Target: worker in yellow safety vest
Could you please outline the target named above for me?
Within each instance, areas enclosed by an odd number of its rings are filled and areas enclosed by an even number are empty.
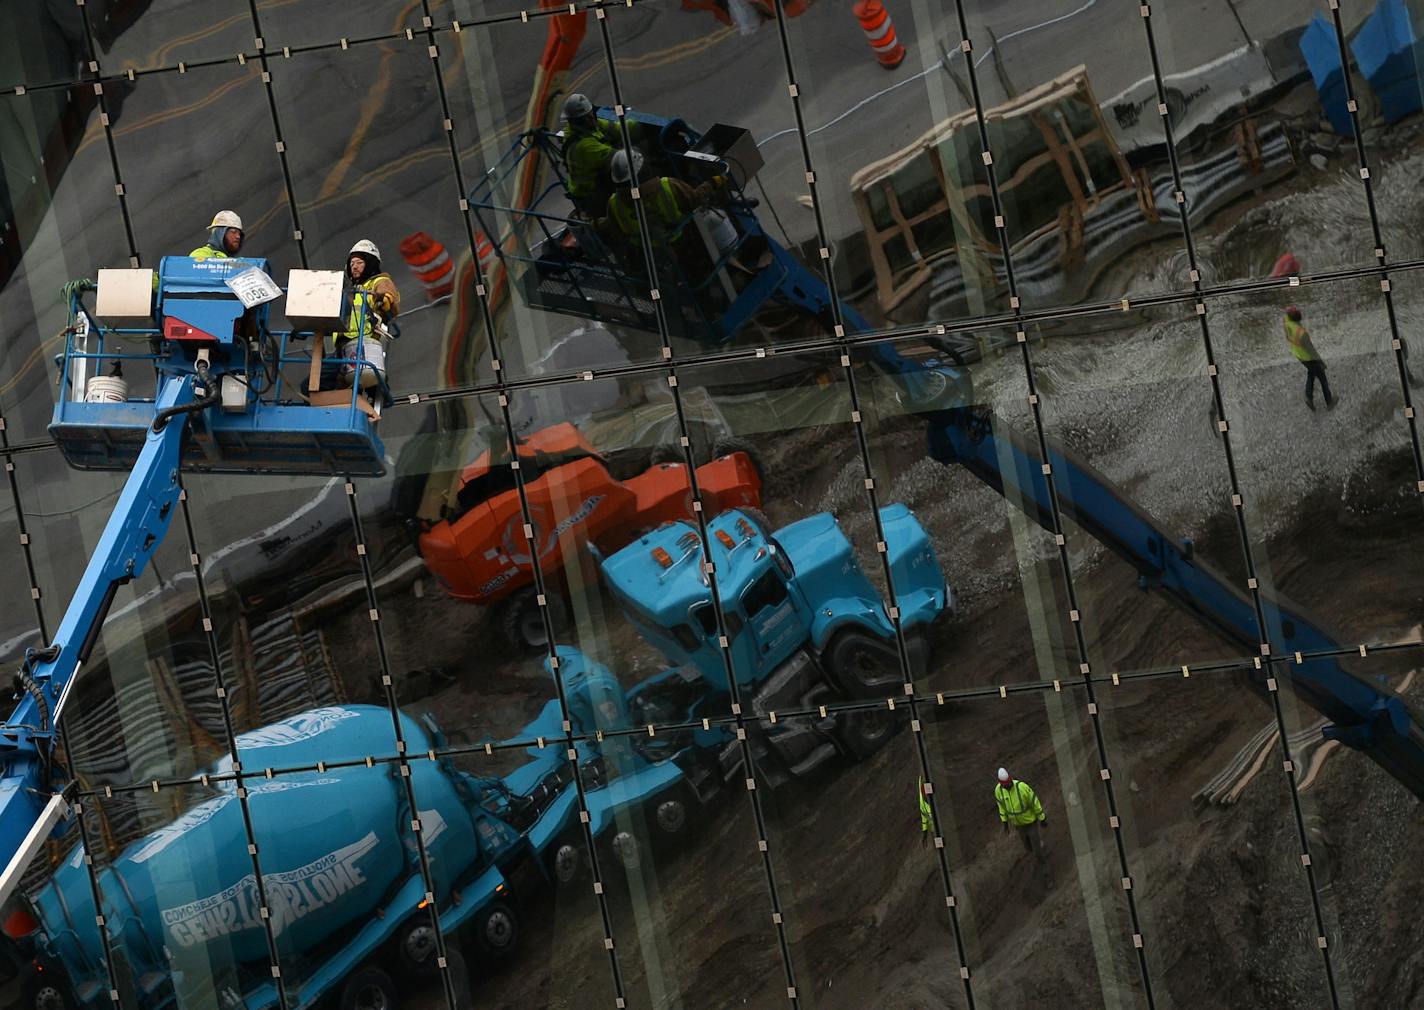
[[[190,258],[199,260],[236,257],[240,251],[244,238],[243,226],[239,215],[230,210],[223,210],[215,214],[209,226],[207,243],[189,253]]]
[[[363,368],[363,382],[370,377],[365,368],[373,367],[384,372],[384,328],[398,315],[401,303],[398,289],[389,275],[382,271],[380,250],[370,239],[361,239],[354,244],[349,252],[344,271],[353,293],[345,329],[326,335],[319,389],[327,390],[350,384],[349,378],[355,366],[349,363],[342,365],[334,359],[354,355],[354,347],[349,353],[346,348],[359,337],[363,342],[362,356],[371,364]],[[302,391],[309,394],[308,380],[303,380]]]
[[[922,775],[918,781],[917,791],[921,830],[921,843],[923,848],[927,844],[933,830],[933,824],[932,811],[927,799],[924,780]]]
[[[1283,321],[1286,338],[1294,357],[1303,364],[1307,372],[1305,395],[1308,408],[1314,412],[1314,389],[1318,379],[1324,395],[1327,409],[1333,409],[1338,399],[1332,395],[1326,374],[1325,366],[1314,346],[1309,332],[1302,323],[1303,314],[1298,307],[1291,305],[1286,308]]]
[[[1014,831],[1018,833],[1027,852],[1038,854],[1042,852],[1042,841],[1041,832],[1046,826],[1046,818],[1040,801],[1032,788],[1025,781],[1013,779],[1005,768],[999,767],[994,792],[998,813],[1004,832]]]
[[[610,164],[615,152],[621,149],[622,143],[617,126],[596,117],[592,102],[585,94],[570,94],[564,103],[563,114],[566,123],[563,147],[565,167],[568,175],[566,189],[571,202],[586,218],[596,218],[602,213],[612,189],[610,178]]]

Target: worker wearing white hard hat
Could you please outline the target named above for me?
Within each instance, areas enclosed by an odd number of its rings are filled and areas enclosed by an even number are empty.
[[[208,239],[206,244],[195,249],[189,254],[192,259],[224,258],[235,257],[240,252],[244,237],[242,221],[236,212],[229,210],[222,210],[215,214],[208,227]]]
[[[387,323],[396,317],[400,310],[400,294],[391,277],[382,270],[381,255],[378,247],[370,239],[361,239],[352,246],[348,254],[345,271],[353,292],[352,306],[346,331],[342,336],[346,339],[354,339],[359,335],[379,340],[379,329],[374,326],[374,322]]]
[[[563,153],[567,176],[566,191],[575,208],[589,218],[601,214],[611,189],[608,172],[610,162],[615,152],[622,147],[617,125],[597,118],[593,103],[586,95],[575,93],[568,96],[563,105],[564,130]]]
[[[997,769],[997,781],[993,791],[1003,832],[1013,831],[1019,835],[1027,851],[1037,854],[1042,852],[1041,830],[1046,826],[1046,819],[1041,802],[1032,788],[1024,781],[1013,778],[1005,767]]]

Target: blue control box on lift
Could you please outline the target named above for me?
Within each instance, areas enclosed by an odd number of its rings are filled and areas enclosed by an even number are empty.
[[[248,325],[253,333],[266,328],[269,307],[265,302],[247,310],[227,281],[256,267],[265,276],[270,274],[270,265],[266,259],[228,258],[213,258],[198,260],[187,257],[166,257],[161,260],[158,277],[157,317],[161,321],[163,338],[181,343],[233,344],[245,314],[252,313]]]

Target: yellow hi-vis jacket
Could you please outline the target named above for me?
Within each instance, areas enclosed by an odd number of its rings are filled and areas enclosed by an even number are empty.
[[[994,793],[1000,820],[1018,827],[1024,827],[1045,819],[1041,803],[1031,787],[1023,780],[1015,780],[1007,787],[1001,784],[996,784]]]
[[[398,315],[400,307],[400,295],[391,278],[384,272],[353,284],[351,306],[345,332],[328,337],[328,350],[334,352],[336,338],[355,339],[359,333],[367,340],[380,342],[380,337],[374,330],[374,313],[377,297],[384,294],[391,294],[393,305],[390,314],[392,318]]]
[[[917,792],[921,827],[922,832],[930,832],[933,826],[932,819],[932,812],[925,795],[922,775],[919,779]]]
[[[201,260],[205,260],[209,258],[230,258],[226,252],[205,244],[193,250],[189,255],[190,259]]]

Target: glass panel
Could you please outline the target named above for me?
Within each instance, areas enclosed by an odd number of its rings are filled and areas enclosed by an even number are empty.
[[[185,482],[221,659],[228,706],[236,731],[240,734],[337,704],[385,703],[380,664],[343,481],[337,478],[189,475]],[[394,730],[388,715],[382,734],[340,735],[345,758],[395,755]],[[261,749],[260,768],[289,768],[295,764],[270,733],[237,741],[240,760],[249,746]]]
[[[1311,0],[1290,0],[1277,4],[1212,3],[1201,9],[1154,9],[1152,19],[1203,283],[1220,284],[1292,273],[1313,274],[1375,263],[1367,208],[1354,145],[1337,131],[1348,128],[1336,35],[1330,15]],[[1152,119],[1157,96],[1131,92],[1115,115],[1145,124]],[[1342,5],[1339,13],[1348,34],[1369,13],[1370,5]],[[1303,119],[1306,133],[1299,137],[1291,125]],[[1177,273],[1185,272],[1185,260],[1172,265]]]
[[[1244,670],[1180,676],[1125,678],[1116,686],[1105,680],[1096,690],[1138,907],[1157,1005],[1190,1006],[1212,1001],[1211,993],[1233,992],[1247,1004],[1282,1002],[1278,981],[1263,977],[1256,964],[1279,965],[1290,987],[1289,1006],[1330,1006],[1321,956],[1313,941],[1314,921],[1309,882],[1299,860],[1300,846],[1288,785],[1281,769],[1282,752],[1274,711],[1266,693],[1249,687]]]
[[[1041,525],[1035,485],[1038,452],[1021,359],[1010,334],[993,331],[955,336],[954,343],[913,340],[881,345],[858,352],[855,379],[880,503],[902,503],[911,514],[895,526],[893,581],[902,624],[935,603],[938,577],[949,587],[948,613],[909,635],[918,689],[940,693],[1026,681],[1058,679],[1075,674],[1080,661],[1068,616],[1070,607],[1054,537]],[[912,533],[916,524],[926,533],[937,568],[922,564]],[[901,362],[921,368],[910,386],[895,376]],[[977,363],[963,366],[966,354]]]
[[[103,904],[120,1004],[127,1010],[175,1001],[181,1006],[218,1007],[228,999],[270,994],[272,974],[267,937],[256,896],[250,840],[232,782],[137,791],[86,800],[84,819]],[[72,857],[56,871],[53,883],[36,897],[42,928],[66,969],[62,977],[83,1006],[108,999],[109,980],[99,965],[103,955],[93,918],[93,900],[84,866]],[[63,928],[71,920],[73,933]]]
[[[126,121],[115,125],[114,142],[127,195],[127,204],[143,265],[155,268],[163,255],[183,255],[207,242],[207,224],[219,209],[234,209],[244,221],[243,255],[271,259],[274,277],[284,283],[288,269],[299,265],[280,160],[272,147],[275,137],[258,62],[191,68],[184,74],[165,73],[139,78],[124,103]],[[235,142],[242,147],[242,157],[229,156]]]
[[[1080,688],[1042,689],[1000,698],[922,707],[936,809],[946,846],[976,1007],[1020,1007],[1046,998],[1061,1007],[1142,1007],[1147,1005],[1122,879],[1122,867],[1112,834],[1086,697]],[[998,814],[996,771],[1002,766],[1014,780],[1003,791],[1005,821]],[[899,816],[911,824],[910,791],[897,793]],[[1171,946],[1176,938],[1146,936],[1145,942]],[[1045,823],[1035,826],[1040,809]]]
[[[52,355],[63,350],[62,332],[67,325],[67,308],[59,289],[71,278],[95,277],[101,267],[127,266],[130,249],[115,189],[107,146],[92,87],[73,87],[0,97],[0,229],[0,306],[6,322],[0,333],[0,398],[11,444],[47,438],[58,374]],[[117,127],[137,118],[133,110],[120,114],[111,103],[109,112]]]
[[[297,5],[280,0],[257,0],[256,13],[268,49],[332,43],[341,37],[366,39],[401,32],[408,28],[420,29],[421,4],[400,0],[381,0],[363,5],[358,12],[338,0],[303,0]],[[369,79],[374,88],[365,89],[362,97],[380,103],[395,77],[385,73]]]
[[[1407,764],[1404,776],[1394,778],[1372,758],[1370,746],[1358,750],[1325,737],[1330,722],[1309,702],[1320,686],[1337,684],[1343,674],[1367,685],[1391,704],[1404,704],[1417,728],[1423,707],[1419,685],[1421,650],[1413,648],[1372,654],[1366,659],[1354,654],[1334,661],[1281,662],[1272,667],[1283,688],[1280,695],[1296,771],[1294,775],[1310,857],[1310,871],[1318,894],[1340,1007],[1368,1008],[1398,985],[1398,971],[1409,955],[1397,937],[1384,925],[1398,894],[1417,885],[1419,862],[1413,857],[1419,843],[1407,832],[1377,830],[1418,805],[1418,797],[1404,779],[1418,771]],[[1299,852],[1298,833],[1292,829],[1276,846],[1286,855]],[[1362,809],[1374,812],[1372,816],[1359,816]],[[1314,944],[1309,933],[1301,939]]]
[[[931,998],[936,1006],[967,1007],[935,850],[921,831],[915,799],[921,771],[907,707],[891,712],[882,707],[874,711],[842,711],[835,716],[836,729],[828,736],[824,719],[802,716],[760,721],[751,728],[759,788],[778,893],[802,1005],[814,1007],[909,1005]],[[824,773],[808,781],[789,781],[792,774],[780,756],[795,738],[814,739],[838,752]]]
[[[787,25],[808,132],[820,209],[849,330],[858,331],[987,313],[1007,309],[1002,260],[988,202],[976,199],[987,195],[980,143],[954,8],[912,3],[878,16],[872,6],[859,15],[848,9],[835,16],[794,16]],[[815,221],[810,215],[781,209],[798,242],[814,253]],[[778,210],[799,197],[805,184],[788,169],[780,187],[768,195]],[[794,132],[786,130],[774,137],[782,155],[803,170]],[[776,58],[769,29],[747,41],[767,47],[767,60]],[[875,191],[884,191],[889,221],[872,212]],[[811,4],[788,5],[787,14],[801,15]],[[900,250],[908,242],[908,261]]]
[[[601,108],[612,102],[604,55],[596,30],[586,38],[589,14],[585,13],[509,21],[442,37],[441,46],[451,76],[449,91],[457,140],[477,231],[494,247],[482,253],[502,368],[509,377],[558,374],[659,359],[661,344],[646,278],[634,275],[635,260],[616,258],[588,220],[574,221],[575,209],[567,194],[562,112],[568,93],[585,93]],[[444,367],[469,370],[464,361],[484,339],[483,320],[475,305],[457,314],[458,303],[473,293],[461,288],[447,324],[455,354]],[[592,172],[604,186],[611,146],[589,139]],[[584,212],[598,216],[600,209],[591,189],[578,195]],[[468,4],[455,3],[457,18]]]
[[[176,519],[168,537],[138,579],[118,588],[93,654],[80,667],[64,711],[63,730],[70,771],[85,788],[188,777],[228,748],[215,691],[216,684],[201,623],[199,601],[188,561],[188,544],[180,519]],[[15,458],[16,476],[28,494],[27,519],[49,635],[55,635],[123,486],[124,474],[71,472],[58,453],[26,453]],[[27,608],[21,612],[33,624],[33,612]]]
[[[1413,207],[1412,187],[1408,181],[1415,143],[1405,120],[1421,107],[1424,90],[1419,74],[1420,62],[1419,39],[1424,36],[1424,9],[1417,0],[1395,0],[1369,8],[1364,6],[1340,10],[1347,27],[1360,23],[1348,46],[1354,62],[1352,78],[1375,205],[1380,218],[1385,248],[1394,263],[1421,255],[1420,236],[1407,226]],[[1336,161],[1335,148],[1349,141],[1332,132],[1312,134],[1311,140],[1325,149],[1326,156]],[[1367,233],[1368,221],[1351,222],[1356,231]]]
[[[439,101],[426,48],[399,39],[305,54],[275,65],[273,91],[288,143],[288,159],[309,263],[313,269],[346,270],[349,250],[361,239],[373,240],[381,254],[376,269],[387,275],[399,290],[399,340],[388,348],[388,380],[397,399],[408,389],[433,390],[492,378],[487,359],[472,373],[450,376],[445,326],[455,308],[449,299],[453,279],[464,274],[468,244],[448,142],[442,128]],[[458,295],[461,311],[478,313],[471,286]],[[349,87],[352,79],[371,83],[354,94]]]
[[[1417,598],[1424,583],[1417,498],[1417,474],[1396,357],[1390,349],[1390,327],[1376,279],[1361,279],[1303,286],[1288,293],[1229,299],[1207,313],[1221,368],[1223,390],[1257,577],[1263,589],[1279,598],[1282,614],[1267,614],[1269,640],[1280,653],[1420,640],[1418,609],[1405,601]],[[1300,327],[1295,352],[1286,335],[1286,323]],[[1306,364],[1295,353],[1323,364]],[[1286,315],[1294,307],[1299,323]]]
[[[95,35],[102,71],[107,74],[130,70],[149,70],[161,67],[176,68],[177,64],[234,57],[240,52],[255,53],[253,25],[248,7],[239,0],[218,0],[214,2],[183,1],[161,4],[154,10],[150,4],[103,3],[90,5],[87,20]]]
[[[1245,587],[1246,567],[1225,453],[1215,426],[1215,403],[1200,326],[1189,307],[1168,305],[1115,316],[1111,331],[1075,323],[1029,328],[1043,339],[1033,347],[1033,364],[1045,431],[1053,445],[1055,486],[1071,553],[1070,564],[1091,662],[1099,672],[1171,668],[1256,655],[1260,638],[1260,627]]]

